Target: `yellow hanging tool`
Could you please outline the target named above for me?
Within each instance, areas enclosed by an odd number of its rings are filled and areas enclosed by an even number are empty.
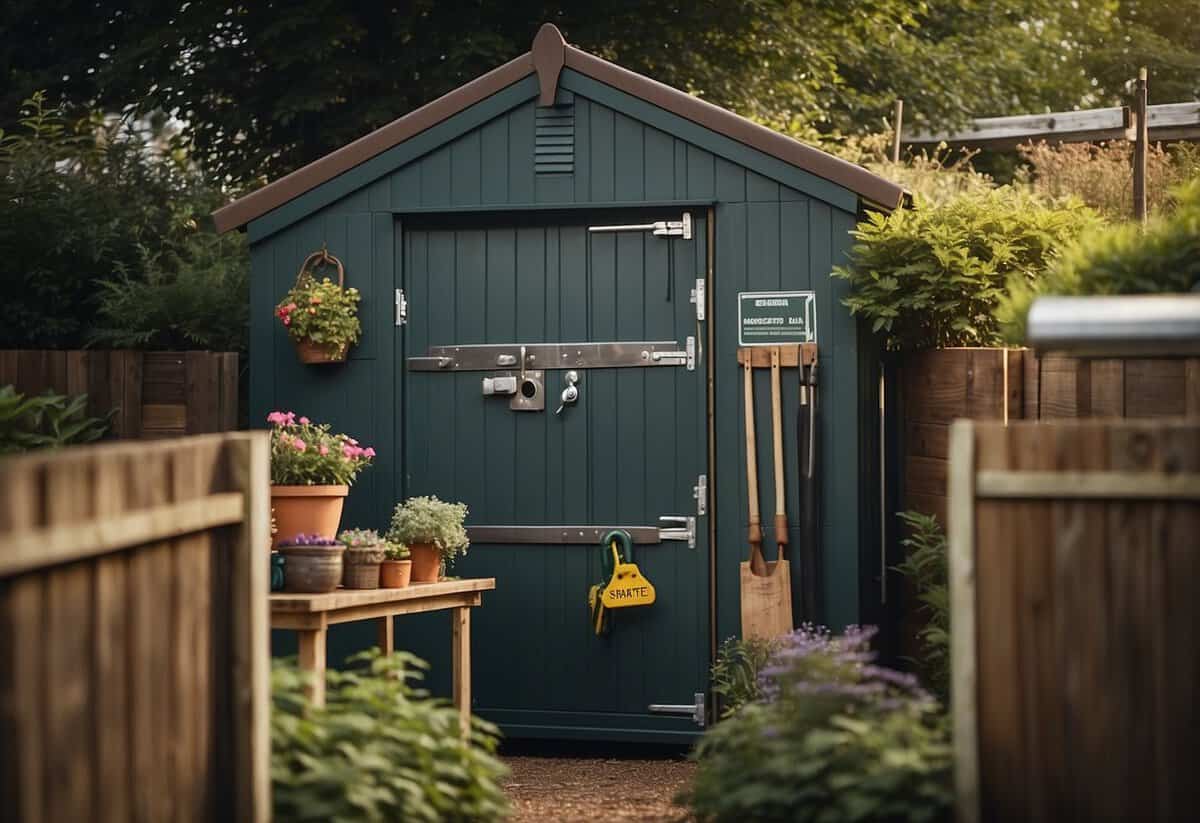
[[[652,605],[655,601],[655,589],[633,561],[632,544],[627,533],[614,531],[605,536],[605,541],[612,555],[613,569],[611,577],[601,593],[601,602],[604,607],[611,609]],[[618,542],[623,546],[625,557],[618,550]]]

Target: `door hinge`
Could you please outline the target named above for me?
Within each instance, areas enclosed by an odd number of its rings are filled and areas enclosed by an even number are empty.
[[[679,221],[658,221],[642,224],[625,224],[589,226],[588,231],[594,233],[602,233],[640,231],[650,231],[654,236],[667,237],[681,237],[686,240],[691,240],[693,236],[693,224],[691,214],[685,211]]]
[[[408,316],[408,303],[404,289],[398,288],[395,291],[394,303],[395,307],[395,325],[399,327],[407,324]]]
[[[695,304],[696,320],[701,321],[705,320],[706,312],[706,299],[705,282],[704,278],[698,278],[695,282],[695,287],[691,290],[690,301]]]
[[[691,719],[701,728],[706,727],[706,703],[705,692],[695,692],[693,704],[650,704],[648,708],[651,713],[690,715]]]
[[[699,474],[696,486],[693,489],[693,495],[696,500],[696,510],[697,516],[704,516],[707,512],[708,480],[706,474]]]

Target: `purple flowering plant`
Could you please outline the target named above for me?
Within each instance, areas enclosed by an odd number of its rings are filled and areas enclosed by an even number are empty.
[[[359,472],[370,465],[377,452],[372,448],[363,446],[355,439],[345,434],[332,434],[328,424],[316,424],[304,416],[297,416],[294,412],[272,411],[266,418],[270,425],[271,483],[277,485],[348,485],[353,483]]]
[[[285,540],[280,544],[283,546],[305,546],[324,547],[341,546],[343,545],[338,539],[327,538],[317,534],[304,534],[302,533]]]

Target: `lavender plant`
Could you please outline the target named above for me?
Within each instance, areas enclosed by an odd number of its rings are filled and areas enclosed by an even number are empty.
[[[339,540],[331,538],[327,538],[317,534],[299,534],[291,538],[285,540],[279,545],[284,546],[308,546],[327,547],[340,546],[343,544]]]
[[[807,625],[782,640],[759,676],[759,697],[704,734],[693,755],[698,764],[694,785],[683,797],[698,821],[800,821],[833,820],[935,821],[948,819],[952,800],[949,726],[936,700],[922,689],[915,677],[878,665],[870,644],[876,629],[852,626],[840,635]]]

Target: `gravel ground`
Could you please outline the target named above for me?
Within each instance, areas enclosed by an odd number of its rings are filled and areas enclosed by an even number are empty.
[[[687,761],[684,753],[675,751],[651,752],[540,751],[527,748],[503,752],[503,759],[512,771],[505,786],[515,812],[511,819],[517,823],[540,823],[544,821],[654,821],[660,823],[675,823],[688,820],[686,810],[673,802],[675,795],[690,783],[695,766]]]

